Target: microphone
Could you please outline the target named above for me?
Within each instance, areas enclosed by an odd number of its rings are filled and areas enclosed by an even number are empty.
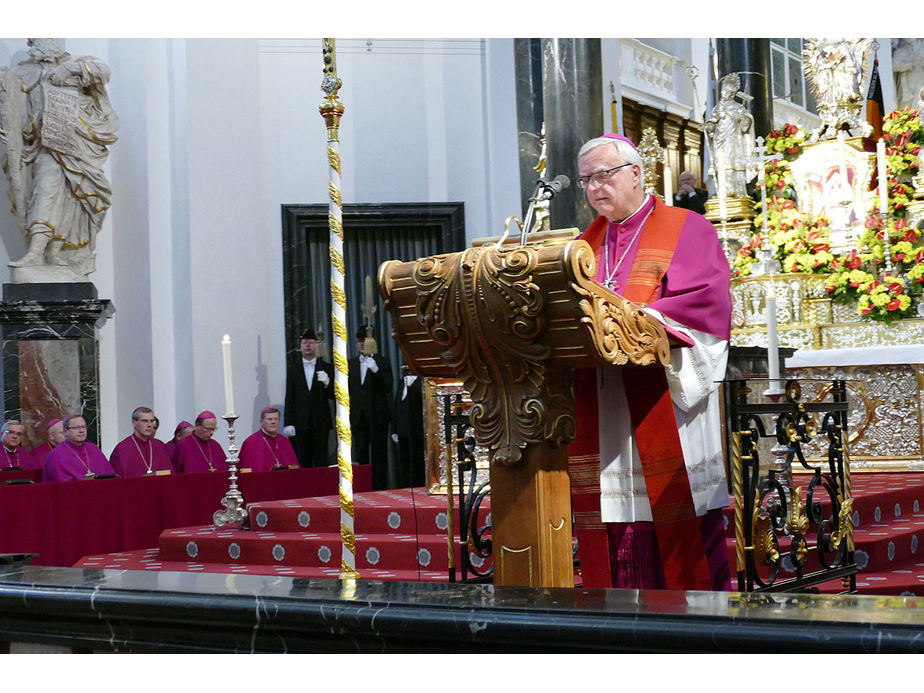
[[[538,179],[537,184],[536,193],[530,199],[530,203],[521,232],[520,244],[525,246],[527,236],[533,223],[536,204],[551,199],[565,189],[570,186],[570,180],[565,174],[560,174],[550,181],[543,179]]]
[[[565,174],[560,174],[550,181],[539,180],[539,187],[543,190],[538,196],[538,201],[548,200],[570,186],[570,180]]]

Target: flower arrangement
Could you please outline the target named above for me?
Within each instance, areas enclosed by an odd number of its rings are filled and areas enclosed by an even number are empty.
[[[906,223],[906,208],[915,192],[909,182],[917,172],[917,155],[924,142],[924,131],[917,110],[906,108],[889,114],[883,121],[883,139],[886,143],[886,155],[888,170],[889,214],[884,222],[876,210],[870,212],[857,247],[846,256],[831,263],[832,274],[826,279],[826,291],[836,302],[855,303],[861,316],[887,324],[915,315],[921,302],[924,285],[924,240],[920,231]],[[885,244],[888,240],[892,267],[891,273],[885,273]]]
[[[792,175],[789,163],[802,153],[809,133],[790,123],[768,134],[767,150],[778,155],[765,163],[766,211],[761,206],[759,184],[755,195],[754,228],[749,243],[740,249],[734,263],[734,275],[747,276],[764,241],[763,216],[767,216],[767,241],[785,272],[828,274],[824,288],[833,301],[855,305],[858,313],[865,318],[886,323],[914,316],[924,300],[924,239],[920,230],[910,227],[906,220],[907,207],[915,193],[912,180],[917,174],[917,156],[924,143],[924,130],[917,109],[903,109],[889,114],[884,120],[883,128],[888,168],[889,214],[884,224],[877,211],[875,190],[868,195],[871,207],[865,223],[866,229],[855,248],[842,257],[834,257],[830,251],[830,223],[825,217],[811,218],[797,209]],[[885,272],[885,240],[888,238],[892,270]]]
[[[813,219],[798,210],[794,202],[796,195],[789,162],[802,153],[808,133],[794,125],[788,124],[779,130],[771,131],[767,138],[767,150],[781,155],[765,163],[764,185],[766,185],[767,209],[763,211],[760,200],[760,182],[756,192],[754,227],[749,243],[739,250],[733,266],[735,276],[748,276],[753,263],[757,261],[756,252],[764,242],[763,217],[767,216],[767,240],[785,272],[816,273],[827,272],[834,257],[830,252],[830,236],[829,221],[824,217]]]

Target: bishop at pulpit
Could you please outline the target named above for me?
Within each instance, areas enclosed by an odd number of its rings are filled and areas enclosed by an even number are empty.
[[[579,239],[562,243],[489,245],[405,263],[388,261],[379,270],[379,285],[392,319],[393,333],[411,369],[421,376],[461,378],[473,401],[471,420],[478,443],[490,452],[495,584],[573,587],[572,514],[585,586],[660,587],[684,589],[728,589],[729,577],[721,510],[727,503],[717,388],[725,369],[730,323],[729,269],[713,226],[698,214],[667,206],[644,190],[644,168],[636,147],[623,136],[611,135],[589,141],[579,153],[580,182],[599,217]]]

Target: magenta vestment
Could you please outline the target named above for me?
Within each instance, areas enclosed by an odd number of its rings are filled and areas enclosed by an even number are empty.
[[[271,436],[265,433],[261,429],[249,436],[241,446],[239,468],[249,468],[254,472],[270,471],[277,466],[287,467],[293,465],[298,468],[299,463],[289,439],[282,435]]]
[[[46,458],[54,448],[47,441],[35,447],[30,451],[30,455],[33,469],[43,469]]]
[[[33,457],[29,450],[19,446],[11,452],[3,445],[0,445],[0,468],[20,467],[23,469],[32,469],[37,468],[33,461]]]
[[[208,443],[204,443],[193,433],[180,441],[176,446],[174,461],[174,468],[177,473],[201,473],[210,471],[209,462],[215,471],[227,471],[228,467],[226,459],[227,457],[221,445],[213,439],[209,439]]]
[[[125,478],[144,476],[148,471],[149,466],[153,472],[162,471],[173,471],[173,466],[163,442],[153,437],[146,441],[138,438],[134,433],[118,443],[113,450],[110,456],[110,462],[113,468],[120,477]]]
[[[44,464],[42,482],[83,480],[89,471],[94,474],[115,474],[114,470],[101,450],[93,443],[85,442],[79,447],[66,440],[60,444],[47,456]]]

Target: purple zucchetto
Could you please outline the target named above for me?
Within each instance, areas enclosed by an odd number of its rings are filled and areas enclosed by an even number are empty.
[[[629,138],[625,136],[621,135],[617,133],[611,133],[600,136],[603,137],[613,139],[617,139],[627,143],[635,149],[637,150],[635,143]]]

